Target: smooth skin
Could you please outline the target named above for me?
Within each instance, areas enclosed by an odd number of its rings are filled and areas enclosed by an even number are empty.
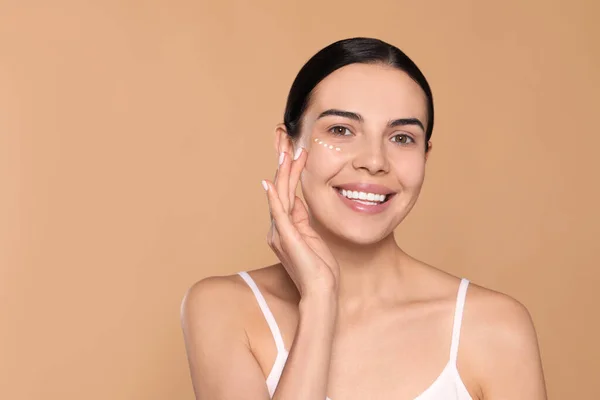
[[[427,158],[431,153],[431,142],[425,143],[425,131],[416,125],[390,127],[390,121],[400,118],[415,118],[426,124],[425,96],[419,86],[401,71],[382,65],[353,64],[339,69],[318,84],[304,116],[300,139],[291,141],[282,124],[276,128],[275,146],[280,160],[274,180],[265,182],[272,224],[266,240],[281,263],[250,272],[274,314],[290,354],[273,399],[282,400],[322,400],[401,399],[412,400],[430,386],[448,362],[454,309],[460,279],[411,257],[396,244],[393,231],[413,207],[422,187]],[[269,399],[265,380],[275,360],[276,350],[271,332],[249,287],[236,275],[205,278],[189,288],[182,305],[182,325],[196,399],[208,400]],[[471,283],[467,293],[458,358],[459,373],[473,400],[541,400],[547,398],[535,329],[526,307],[510,297]],[[334,186],[354,182],[383,184],[397,192],[385,212],[369,216],[350,209],[340,202]],[[315,137],[344,148],[341,153],[309,145]],[[351,111],[361,118],[321,114],[330,109]],[[305,202],[296,195],[296,187],[301,186]]]

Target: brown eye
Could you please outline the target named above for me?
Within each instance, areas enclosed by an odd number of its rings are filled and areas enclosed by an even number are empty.
[[[330,127],[329,132],[337,136],[346,136],[352,133],[350,131],[348,128],[341,126],[335,126],[331,128]]]
[[[409,144],[414,142],[414,139],[411,137],[407,135],[403,134],[400,134],[393,137],[393,139],[397,139],[392,141],[399,143],[400,144]]]

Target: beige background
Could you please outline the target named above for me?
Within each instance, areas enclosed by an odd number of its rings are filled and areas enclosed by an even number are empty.
[[[295,1],[51,1],[0,0],[0,399],[193,399],[179,323],[179,305],[186,288],[202,277],[259,267],[276,261],[264,240],[268,224],[267,204],[259,180],[272,176],[277,159],[272,147],[273,126],[281,121],[288,88],[301,65],[320,48],[343,37],[374,35],[405,50],[422,69],[433,87],[437,110],[433,152],[420,202],[398,232],[399,242],[413,255],[475,282],[511,294],[529,307],[538,330],[549,392],[551,399],[597,399],[597,377],[600,372],[600,259],[597,242],[600,237],[598,172],[600,139],[598,128],[600,52],[599,6],[594,0],[530,1]]]

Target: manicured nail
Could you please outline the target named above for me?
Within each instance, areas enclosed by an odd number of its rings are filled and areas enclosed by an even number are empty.
[[[268,185],[266,181],[264,180],[261,181],[263,187],[265,191],[268,191]]]
[[[300,156],[302,152],[303,148],[301,147],[299,147],[296,151],[294,156],[294,160],[297,160]]]
[[[280,154],[279,159],[279,164],[280,166],[283,162],[285,157],[285,152],[282,151]]]

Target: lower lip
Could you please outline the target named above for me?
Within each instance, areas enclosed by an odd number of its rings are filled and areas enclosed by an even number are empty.
[[[387,209],[391,201],[389,198],[386,202],[373,205],[369,205],[357,202],[346,197],[341,194],[338,190],[334,188],[336,193],[345,205],[346,205],[353,210],[357,212],[369,214],[375,214],[380,213]]]

